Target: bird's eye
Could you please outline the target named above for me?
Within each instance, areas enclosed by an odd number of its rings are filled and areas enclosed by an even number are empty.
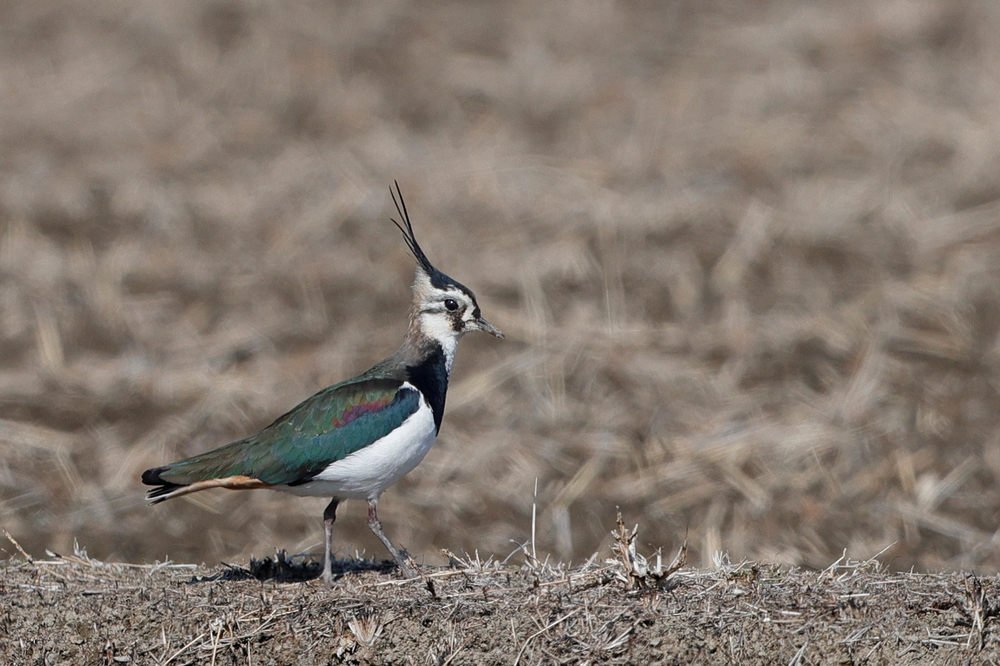
[[[446,309],[450,311],[454,311],[458,309],[458,303],[453,299],[448,299],[444,300],[444,305]]]

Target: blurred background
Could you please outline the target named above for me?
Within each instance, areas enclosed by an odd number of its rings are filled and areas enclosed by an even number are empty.
[[[109,0],[85,3],[41,0],[0,4],[0,525],[31,553],[72,551],[74,539],[95,558],[130,561],[235,562],[283,550],[321,554],[323,501],[265,492],[206,492],[150,508],[144,504],[141,471],[250,434],[319,389],[360,372],[396,349],[404,333],[414,264],[392,223],[389,185],[398,178],[419,238],[434,264],[475,290],[486,318],[509,334],[506,341],[471,334],[459,345],[442,435],[422,465],[384,495],[379,511],[389,534],[424,563],[442,563],[439,548],[505,557],[530,539],[533,501],[537,506],[537,554],[576,563],[607,547],[617,508],[639,528],[640,551],[689,543],[691,565],[709,565],[715,554],[824,568],[842,555],[879,558],[894,569],[1000,571],[1000,5],[990,0],[690,0],[290,1]],[[387,556],[366,527],[363,503],[344,504],[335,530],[338,556]]]

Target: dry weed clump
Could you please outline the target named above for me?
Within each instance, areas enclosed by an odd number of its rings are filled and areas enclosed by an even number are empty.
[[[621,565],[620,572],[617,572],[617,578],[625,584],[628,589],[659,588],[685,565],[687,548],[686,543],[681,546],[672,562],[664,568],[660,549],[655,553],[655,564],[638,552],[635,541],[638,535],[639,526],[637,523],[631,530],[627,530],[619,510],[617,518],[617,529],[611,533],[614,540],[612,549],[618,559],[613,562]]]
[[[317,389],[364,369],[396,348],[403,330],[411,263],[388,221],[388,184],[398,177],[426,249],[443,268],[476,290],[487,317],[510,335],[504,346],[465,341],[458,356],[442,436],[427,461],[383,498],[383,519],[411,553],[433,564],[438,549],[499,554],[526,540],[537,478],[537,551],[568,561],[610,546],[614,506],[644,524],[644,538],[675,548],[686,533],[691,561],[709,567],[715,554],[822,569],[842,552],[862,561],[878,551],[893,569],[998,571],[1000,444],[999,86],[1000,9],[992,2],[644,3],[325,3],[308,0],[264,5],[142,1],[126,3],[13,3],[0,20],[0,522],[30,552],[69,552],[75,538],[104,560],[247,561],[253,553],[318,551],[320,503],[272,494],[204,493],[170,507],[146,508],[137,476],[143,469],[247,435]],[[349,506],[337,528],[342,554],[382,552]]]

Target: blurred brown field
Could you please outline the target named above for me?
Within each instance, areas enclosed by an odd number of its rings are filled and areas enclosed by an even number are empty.
[[[413,263],[392,224],[389,185],[398,178],[422,245],[438,267],[475,290],[486,317],[509,335],[506,341],[471,335],[460,344],[442,436],[423,464],[384,496],[380,512],[389,534],[425,562],[439,562],[438,549],[508,555],[529,538],[536,503],[538,553],[577,563],[608,544],[617,506],[651,544],[675,549],[686,537],[693,564],[710,565],[714,554],[823,568],[842,555],[880,558],[893,569],[1000,571],[1000,6],[991,0],[681,1],[228,2],[128,0],[76,3],[41,0],[0,4],[0,523],[28,552],[71,551],[75,540],[101,560],[233,561],[283,550],[320,554],[322,501],[268,493],[205,492],[150,509],[143,500],[140,471],[248,435],[315,391],[365,369],[397,348],[404,329]],[[362,505],[348,503],[337,522],[338,555],[386,555],[367,529]]]

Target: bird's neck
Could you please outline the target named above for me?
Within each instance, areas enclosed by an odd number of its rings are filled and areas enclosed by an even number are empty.
[[[416,312],[411,314],[409,325],[403,344],[397,353],[409,358],[418,359],[422,358],[429,354],[432,350],[439,349],[443,355],[446,377],[450,375],[459,337],[450,327],[437,329],[434,325],[434,321],[427,315]]]
[[[457,336],[449,336],[441,340],[431,338],[411,326],[400,349],[384,363],[402,369],[404,378],[419,390],[433,411],[436,428],[439,429],[442,421],[450,372],[457,342]]]

